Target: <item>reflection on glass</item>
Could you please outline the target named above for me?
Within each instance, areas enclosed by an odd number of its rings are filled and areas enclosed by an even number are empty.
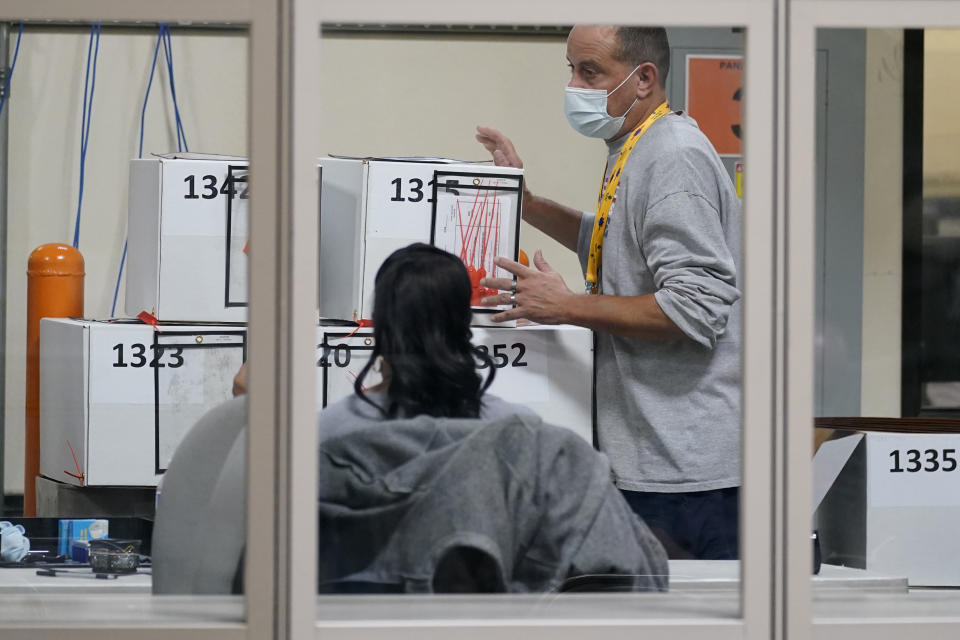
[[[951,559],[960,551],[954,532],[960,509],[955,489],[960,447],[960,422],[943,418],[960,405],[956,390],[960,374],[956,336],[956,288],[960,253],[955,234],[958,173],[954,168],[956,126],[952,111],[958,33],[887,30],[820,30],[818,37],[817,115],[817,381],[813,524],[817,531],[824,565],[814,584],[820,588],[852,586],[851,599],[865,587],[894,597],[906,594],[908,587],[960,587],[960,569]]]
[[[244,456],[236,446],[222,447],[205,424],[225,406],[233,407],[228,425],[235,436],[245,427],[244,402],[231,399],[233,379],[246,357],[246,81],[247,39],[243,31],[147,26],[135,29],[103,25],[63,28],[16,23],[0,29],[0,77],[9,78],[0,116],[8,124],[0,138],[13,160],[2,164],[7,191],[1,205],[7,223],[3,404],[5,430],[4,501],[0,527],[0,590],[11,594],[151,593],[232,593],[237,587],[210,588],[215,552],[229,551],[229,578],[237,573],[243,545]],[[219,612],[231,619],[243,615],[239,598]],[[117,606],[117,614],[141,623],[141,612]],[[22,612],[2,612],[4,622],[37,610],[21,606]],[[58,606],[44,606],[51,617],[69,614]],[[195,615],[184,608],[173,611],[178,619]],[[208,73],[228,65],[240,73]],[[238,484],[216,485],[227,476]]]
[[[733,30],[575,27],[566,38],[415,37],[411,34],[344,33],[333,26],[325,29],[323,83],[349,91],[324,91],[327,151],[338,156],[320,158],[321,291],[317,391],[320,413],[320,591],[325,593],[646,590],[696,583],[710,577],[737,583],[741,376],[740,200],[744,166],[741,153],[742,33]],[[384,58],[424,74],[415,90],[380,64]],[[524,226],[509,220],[521,193]],[[452,249],[452,261],[439,255],[416,242]],[[392,96],[389,110],[377,105],[383,94]]]

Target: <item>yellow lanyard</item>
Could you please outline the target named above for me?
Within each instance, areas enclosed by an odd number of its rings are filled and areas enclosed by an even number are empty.
[[[598,275],[602,259],[602,251],[604,240],[604,234],[614,201],[622,170],[631,152],[639,139],[656,120],[671,112],[667,102],[663,102],[633,131],[623,145],[609,178],[601,187],[590,244],[586,276],[586,292],[594,294],[599,293],[599,280]],[[603,174],[606,175],[606,167]]]

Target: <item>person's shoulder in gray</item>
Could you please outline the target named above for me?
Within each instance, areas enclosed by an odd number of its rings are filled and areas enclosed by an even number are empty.
[[[703,198],[721,213],[734,206],[739,210],[739,204],[732,181],[713,146],[694,119],[682,112],[673,112],[661,118],[650,127],[632,153],[625,168],[626,173],[641,171],[644,177],[643,190],[651,200],[641,203],[649,207],[655,206],[659,200],[678,192],[689,193]]]

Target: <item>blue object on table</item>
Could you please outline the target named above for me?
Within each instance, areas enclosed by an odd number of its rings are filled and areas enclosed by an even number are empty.
[[[74,562],[83,563],[87,563],[89,560],[89,554],[90,548],[88,540],[74,540],[71,545],[70,553],[70,557]]]
[[[72,548],[74,541],[81,540],[86,541],[108,537],[109,528],[107,519],[60,519],[59,527],[58,555],[72,556]]]

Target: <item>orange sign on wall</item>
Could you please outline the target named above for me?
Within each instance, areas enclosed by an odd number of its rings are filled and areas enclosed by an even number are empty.
[[[743,57],[733,56],[687,55],[686,106],[688,114],[695,119],[720,156],[741,156],[742,121],[741,117]]]

